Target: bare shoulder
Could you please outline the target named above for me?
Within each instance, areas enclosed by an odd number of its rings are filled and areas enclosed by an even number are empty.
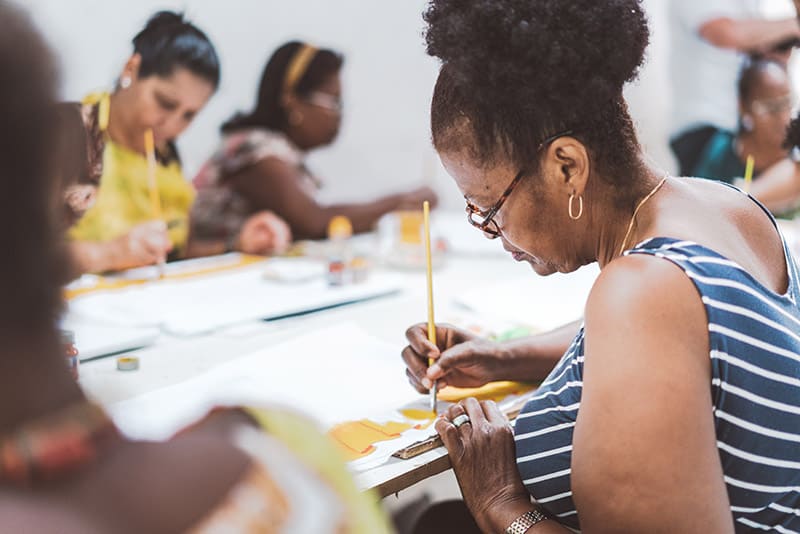
[[[586,308],[586,332],[598,329],[600,334],[606,328],[616,326],[629,332],[631,328],[653,333],[658,329],[671,328],[684,328],[691,324],[704,327],[706,318],[700,295],[690,279],[679,266],[666,259],[644,254],[634,254],[613,260],[602,270],[589,295]]]
[[[734,189],[723,184],[708,180],[693,178],[675,180],[676,197],[665,216],[669,230],[664,231],[661,235],[691,240],[707,247],[740,265],[764,285],[779,293],[785,290],[788,280],[783,244],[779,233],[768,213],[749,197]]]
[[[650,396],[656,386],[668,396],[686,386],[707,391],[710,378],[708,320],[702,299],[694,284],[679,266],[664,258],[642,254],[635,254],[613,260],[601,273],[591,292],[587,303],[585,319],[585,392],[590,400],[594,392],[621,387],[632,393],[638,390],[638,384],[650,384],[640,392]],[[686,382],[676,384],[678,377]]]
[[[663,517],[675,517],[669,531],[700,532],[729,530],[730,516],[715,439],[710,388],[711,380],[707,321],[701,297],[684,271],[667,259],[647,255],[631,255],[614,260],[603,269],[588,299],[585,320],[585,356],[581,406],[574,433],[572,465],[572,488],[584,530],[627,532],[664,532]]]

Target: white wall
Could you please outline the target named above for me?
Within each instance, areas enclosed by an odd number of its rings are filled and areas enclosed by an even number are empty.
[[[223,76],[220,90],[178,143],[190,178],[217,144],[219,125],[235,111],[252,107],[261,71],[270,53],[285,40],[301,38],[342,51],[346,57],[344,80],[345,118],[340,138],[332,147],[313,153],[309,165],[329,183],[325,196],[330,199],[358,199],[423,183],[426,169],[435,168],[435,187],[442,193],[445,206],[461,207],[462,199],[439,166],[429,144],[428,107],[438,64],[425,55],[421,33],[423,26],[421,15],[426,0],[69,0],[28,0],[24,2],[61,58],[63,69],[63,97],[76,100],[90,90],[110,87],[131,51],[130,39],[141,28],[150,14],[161,8],[181,9],[213,39],[222,60]],[[671,170],[675,167],[666,142],[667,119],[671,105],[667,71],[668,53],[667,0],[643,0],[651,21],[652,39],[647,62],[639,81],[625,91],[644,146],[656,162]],[[778,16],[791,12],[791,0],[764,0],[769,13]]]

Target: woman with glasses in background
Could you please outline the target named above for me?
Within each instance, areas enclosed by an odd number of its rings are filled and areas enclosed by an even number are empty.
[[[739,103],[739,132],[720,131],[709,140],[691,174],[697,177],[710,178],[732,183],[734,179],[744,177],[747,157],[752,156],[755,163],[755,177],[789,156],[784,144],[786,129],[790,121],[794,98],[791,81],[785,65],[777,62],[757,58],[749,60],[742,69],[738,85]]]
[[[419,209],[423,200],[435,200],[435,193],[427,186],[407,193],[395,194],[365,203],[322,205],[314,198],[322,183],[304,164],[306,152],[332,143],[339,131],[342,113],[340,73],[343,57],[330,49],[320,49],[308,43],[293,41],[280,46],[269,60],[262,75],[255,110],[238,114],[222,126],[223,139],[220,147],[193,181],[199,194],[192,213],[192,231],[194,235],[227,238],[238,230],[246,216],[257,210],[272,210],[288,223],[296,239],[324,238],[330,218],[342,214],[351,220],[355,232],[369,231],[381,216],[394,210],[406,208]]]

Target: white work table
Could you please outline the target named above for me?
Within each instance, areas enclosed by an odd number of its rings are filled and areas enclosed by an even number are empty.
[[[398,293],[363,302],[343,306],[305,315],[272,321],[254,320],[195,337],[183,337],[161,334],[153,345],[127,353],[140,359],[139,371],[117,371],[115,356],[83,362],[80,369],[80,383],[90,397],[105,405],[127,400],[210,373],[218,367],[259,350],[342,323],[354,323],[374,336],[395,347],[398,360],[405,343],[404,332],[409,325],[426,320],[425,276],[423,271],[394,271],[403,279],[403,289]],[[446,320],[461,309],[455,302],[469,298],[469,293],[488,291],[487,296],[493,297],[491,289],[519,285],[521,290],[530,283],[533,287],[545,287],[527,265],[515,263],[509,256],[492,254],[481,256],[449,255],[443,265],[434,274],[437,320]],[[358,473],[357,482],[361,488],[374,488],[383,496],[394,493],[449,467],[446,451],[440,448],[408,460],[392,459],[378,467]],[[540,302],[523,289],[518,297],[528,301],[518,303],[519,308],[543,311],[558,303],[545,291]],[[487,309],[476,315],[491,321],[516,319],[520,323],[532,323],[512,313],[495,313],[499,304],[488,297]],[[582,275],[579,283],[574,284],[576,293],[586,292],[592,273]],[[555,285],[558,292],[568,291],[573,284],[562,281]],[[406,383],[406,377],[401,373],[390,379]],[[342,369],[341,373],[358,373],[358,369]],[[369,410],[370,399],[364,399],[366,416]],[[409,385],[410,397],[415,395]],[[347,394],[357,396],[358,390]]]

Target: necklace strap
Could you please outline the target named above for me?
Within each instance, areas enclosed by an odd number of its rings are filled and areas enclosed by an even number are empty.
[[[637,214],[644,204],[654,196],[666,182],[669,177],[668,173],[637,205],[630,220],[627,230],[620,249],[619,255],[623,254],[633,228]]]

